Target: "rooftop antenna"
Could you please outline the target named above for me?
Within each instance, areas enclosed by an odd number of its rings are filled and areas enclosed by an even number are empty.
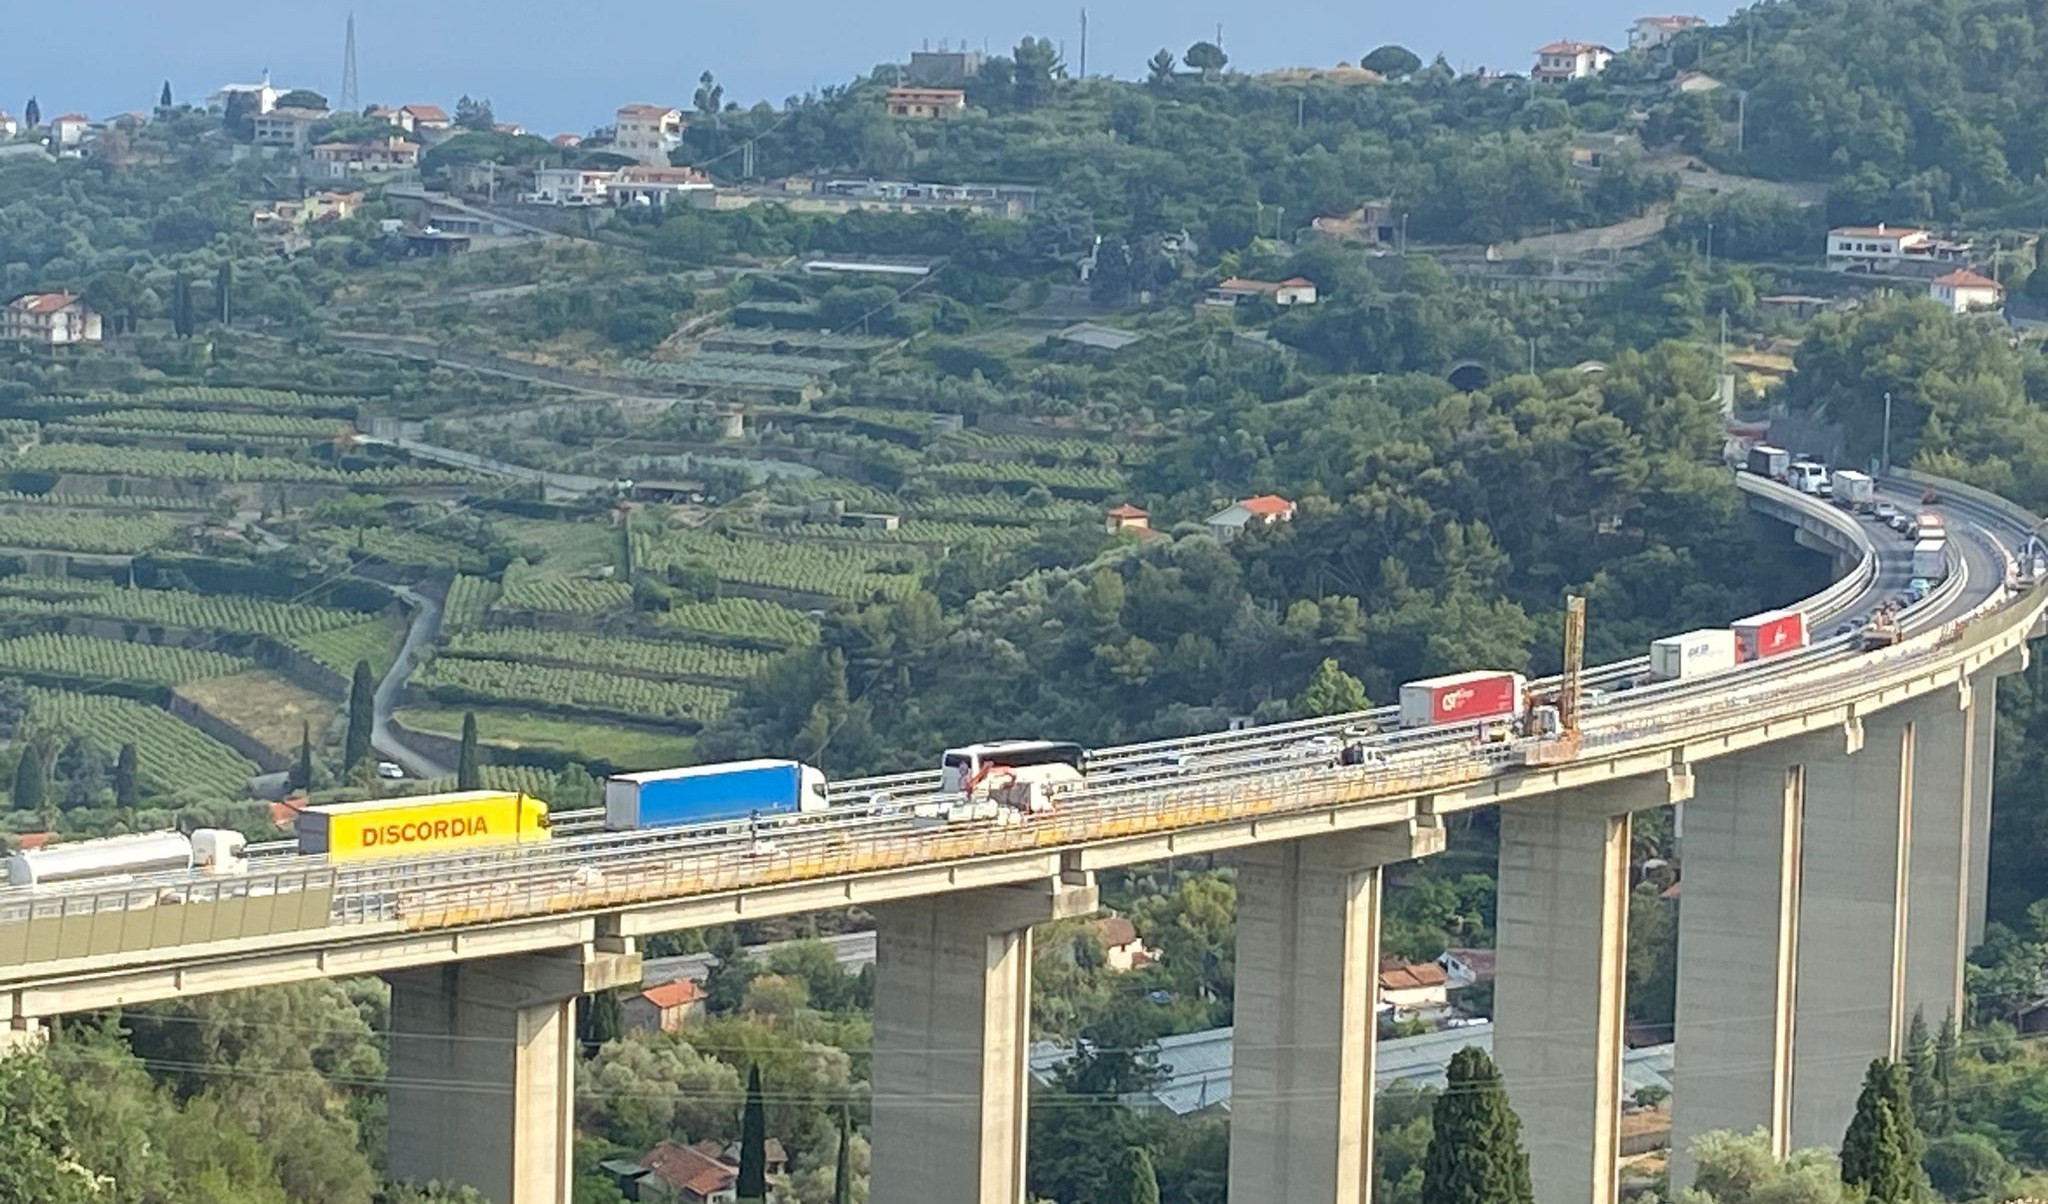
[[[360,108],[354,16],[351,10],[347,19],[343,72],[338,105],[343,112],[354,112]]]

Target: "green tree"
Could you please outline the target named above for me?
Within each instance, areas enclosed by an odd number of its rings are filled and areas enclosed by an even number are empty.
[[[1923,1011],[1916,1008],[1911,1019],[1903,1050],[1911,1108],[1916,1120],[1933,1116],[1939,1105],[1939,1088],[1936,1075],[1936,1054],[1934,1041],[1927,1025]]]
[[[1389,79],[1397,79],[1411,75],[1422,69],[1422,61],[1415,53],[1403,46],[1392,44],[1385,44],[1374,49],[1360,60],[1359,66],[1377,73]]]
[[[1447,1071],[1446,1086],[1432,1110],[1432,1136],[1423,1167],[1422,1204],[1534,1204],[1526,1152],[1522,1148],[1519,1120],[1510,1107],[1498,1068],[1484,1051],[1469,1046],[1454,1054]]]
[[[173,331],[176,337],[188,339],[194,334],[195,328],[192,309],[192,294],[190,277],[181,272],[175,278],[172,309]]]
[[[37,98],[32,95],[25,105],[23,121],[26,129],[33,130],[41,127],[41,112]]]
[[[133,809],[139,804],[139,748],[135,742],[124,742],[119,749],[113,775],[113,785],[116,806],[126,809]]]
[[[746,1101],[742,1116],[738,1176],[736,1188],[738,1200],[745,1204],[765,1204],[767,1193],[765,1145],[766,1135],[765,1105],[763,1101],[760,1070],[757,1064],[749,1069]]]
[[[313,776],[313,749],[311,744],[309,724],[302,722],[302,737],[294,767],[287,775],[286,788],[288,792],[302,792],[310,789]]]
[[[1160,1190],[1151,1155],[1144,1146],[1129,1146],[1124,1153],[1123,1174],[1116,1185],[1117,1189],[1111,1200],[1111,1204],[1160,1204]]]
[[[12,781],[12,799],[14,808],[23,811],[38,811],[48,802],[47,775],[42,748],[32,741],[22,747]]]
[[[374,727],[374,700],[376,685],[368,660],[359,660],[354,667],[349,695],[343,757],[343,772],[352,771],[370,752]]]
[[[1170,50],[1162,48],[1149,60],[1147,67],[1148,73],[1147,82],[1154,87],[1164,86],[1173,82],[1178,66],[1178,62]]]
[[[1228,63],[1228,56],[1219,45],[1206,41],[1198,41],[1190,46],[1182,57],[1187,66],[1202,73],[1206,78],[1222,72]]]
[[[617,993],[611,989],[586,996],[583,1001],[580,1038],[587,1051],[593,1052],[605,1045],[619,1039],[624,1030],[622,1009]]]
[[[850,1105],[842,1101],[838,1108],[838,1145],[833,1183],[832,1204],[852,1204],[852,1134]]]
[[[462,720],[457,769],[457,789],[466,791],[482,789],[478,756],[477,724],[474,712],[466,711]]]
[[[1918,1184],[1918,1142],[1911,1110],[1910,1092],[1903,1066],[1884,1058],[1871,1061],[1840,1153],[1840,1179],[1873,1204],[1913,1204]]]
[[[700,76],[693,98],[693,106],[698,113],[707,116],[714,116],[722,112],[724,91],[711,71],[706,70]]]
[[[493,131],[496,123],[491,103],[488,99],[476,99],[465,94],[459,98],[453,118],[454,125],[464,130],[487,133]]]
[[[234,276],[232,264],[224,260],[216,270],[214,289],[214,316],[223,327],[231,324],[232,312],[231,300]]]
[[[1370,705],[1362,682],[1344,671],[1335,658],[1325,658],[1312,673],[1304,689],[1294,702],[1294,714],[1300,718],[1327,717],[1368,710]]]
[[[1023,109],[1035,109],[1050,101],[1055,81],[1063,72],[1063,62],[1053,43],[1047,38],[1024,37],[1017,46],[1012,56],[1013,68],[1012,86],[1016,104]]]
[[[279,97],[275,107],[302,109],[325,113],[329,106],[327,97],[317,92],[309,89],[298,88],[288,91]],[[166,85],[166,96],[168,96],[168,85]]]
[[[162,85],[158,106],[158,114],[167,114],[174,108],[172,89],[169,81],[165,80]]]
[[[1957,1133],[1931,1141],[1922,1162],[1931,1185],[1947,1199],[1963,1201],[2001,1199],[2014,1178],[2013,1169],[1993,1140],[1979,1133]]]

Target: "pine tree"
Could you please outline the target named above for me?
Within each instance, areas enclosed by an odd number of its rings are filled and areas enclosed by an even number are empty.
[[[12,797],[14,809],[34,812],[43,808],[47,800],[47,777],[41,748],[31,741],[24,745],[13,776]]]
[[[173,98],[171,86],[168,80],[164,80],[161,90],[158,107],[159,113],[169,113],[173,108]]]
[[[1111,1198],[1114,1204],[1159,1204],[1160,1194],[1153,1162],[1147,1149],[1141,1146],[1126,1147],[1117,1178],[1113,1181]]]
[[[135,742],[127,742],[122,744],[119,750],[113,776],[113,784],[116,806],[131,810],[139,804],[139,748]]]
[[[759,1068],[756,1064],[750,1068],[746,1100],[743,1113],[739,1165],[736,1189],[739,1204],[765,1204],[767,1195],[765,1144],[765,1111]]]
[[[359,660],[354,668],[348,704],[348,716],[345,736],[343,764],[344,772],[354,769],[370,751],[374,724],[374,705],[375,683],[368,660]]]
[[[1293,704],[1296,717],[1313,718],[1340,715],[1369,709],[1370,704],[1362,682],[1344,671],[1335,658],[1325,658],[1313,672],[1303,691]]]
[[[309,790],[313,774],[313,751],[310,740],[310,725],[302,721],[302,738],[295,767],[288,774],[286,782],[287,792],[297,792]]]
[[[1527,1156],[1521,1142],[1519,1121],[1510,1107],[1498,1068],[1484,1051],[1469,1046],[1454,1054],[1447,1071],[1446,1087],[1432,1107],[1433,1133],[1423,1162],[1422,1204],[1534,1204]]]
[[[478,742],[476,718],[473,712],[465,712],[462,722],[457,769],[457,790],[477,790],[482,788],[478,758]]]
[[[849,1105],[842,1101],[839,1107],[839,1145],[835,1169],[832,1204],[852,1204],[852,1177],[851,1150],[852,1131]]]
[[[1872,1204],[1912,1204],[1916,1197],[1919,1177],[1919,1142],[1910,1104],[1910,1091],[1903,1066],[1884,1058],[1870,1062],[1850,1125],[1845,1133],[1840,1160],[1841,1180]]]

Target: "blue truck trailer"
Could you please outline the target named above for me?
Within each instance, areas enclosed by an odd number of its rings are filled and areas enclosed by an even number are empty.
[[[752,818],[823,811],[828,805],[826,778],[822,771],[797,761],[762,759],[611,776],[606,785],[606,827],[613,832],[742,821]]]

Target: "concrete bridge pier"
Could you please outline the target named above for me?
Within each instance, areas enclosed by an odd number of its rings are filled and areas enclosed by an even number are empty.
[[[1691,1142],[1709,1130],[1766,1131],[1774,1153],[1789,1152],[1793,1025],[1805,771],[1791,743],[1708,760],[1697,768],[1694,797],[1685,807],[1679,920],[1671,1180],[1674,1187],[1692,1182]],[[1847,736],[1836,733],[1838,755]]]
[[[1369,1204],[1373,1184],[1373,1104],[1382,867],[1441,852],[1446,840],[1441,825],[1404,824],[1253,846],[1239,855],[1229,1199],[1244,1204]]]
[[[948,1204],[1021,1204],[1024,1192],[1032,940],[1032,925],[1094,912],[1098,902],[1095,886],[1051,881],[1035,886],[1002,886],[910,899],[875,907],[877,942],[873,1069],[873,1172],[871,1198],[877,1201],[944,1201]]]
[[[576,1033],[574,1006],[579,995],[640,981],[640,954],[583,948],[450,963],[385,974],[391,988],[391,1046],[388,1100],[390,1169],[394,1179],[468,1184],[496,1204],[569,1204],[572,1173],[573,1104]]]
[[[1512,1103],[1521,1119],[1538,1204],[1610,1204],[1617,1199],[1633,813],[1685,801],[1693,791],[1692,774],[1682,766],[1661,773],[1518,802],[1501,808],[1494,1049]]]
[[[1991,714],[1981,708],[1984,686],[1953,686],[1833,729],[1704,763],[1682,844],[1673,1183],[1690,1182],[1690,1143],[1705,1131],[1765,1129],[1777,1150],[1840,1143],[1869,1060],[1898,1055],[1915,1009],[1934,1026],[1960,1005],[1971,901],[1982,893],[1974,865],[1979,795],[1975,784]]]

